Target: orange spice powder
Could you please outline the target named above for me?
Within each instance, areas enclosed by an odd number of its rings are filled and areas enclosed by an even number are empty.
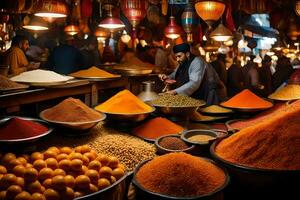
[[[88,106],[78,99],[75,99],[70,97],[66,99],[57,105],[45,111],[44,116],[46,119],[54,121],[67,122],[84,122],[97,120],[102,117],[102,114],[88,107]]]
[[[139,126],[133,130],[133,133],[137,136],[144,138],[151,139],[155,139],[161,136],[171,134],[177,134],[183,131],[185,129],[184,128],[180,126],[165,118],[159,117],[152,119]]]
[[[136,175],[136,180],[140,185],[148,190],[156,193],[178,197],[188,197],[204,195],[214,191],[221,187],[225,182],[226,177],[222,169],[211,163],[199,157],[196,157],[182,152],[180,153],[172,153],[166,154],[162,156],[157,157],[145,164],[140,168]]]
[[[248,127],[221,141],[216,147],[216,153],[222,158],[234,163],[257,168],[266,169],[293,170],[300,170],[300,114],[300,99],[298,101],[290,105],[285,109],[283,109],[269,118],[263,120],[255,125]]]
[[[246,88],[245,90],[244,90],[225,102],[221,103],[222,106],[234,108],[254,109],[257,108],[268,108],[272,107],[273,104],[259,97]]]
[[[93,66],[88,69],[78,71],[70,74],[70,76],[85,78],[91,77],[106,78],[112,78],[117,77],[117,75],[109,73],[110,72],[105,71],[94,66]]]
[[[95,109],[102,112],[113,113],[118,113],[129,114],[140,113],[149,112],[153,110],[153,108],[145,103],[133,94],[128,90],[123,90],[112,97],[103,103],[95,107]]]

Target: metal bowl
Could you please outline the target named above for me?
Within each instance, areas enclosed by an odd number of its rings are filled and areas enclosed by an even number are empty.
[[[173,116],[179,116],[184,117],[188,116],[194,112],[197,111],[200,106],[186,107],[174,107],[160,106],[152,105],[155,106],[158,111],[166,115]]]
[[[106,112],[100,111],[107,115],[107,119],[109,120],[123,122],[138,122],[143,120],[147,117],[153,112],[155,111],[155,107],[152,107],[152,110],[147,112],[135,113],[118,113]]]
[[[43,111],[39,114],[40,118],[48,122],[53,124],[58,127],[61,127],[74,130],[82,131],[87,130],[93,127],[101,121],[105,120],[106,119],[106,115],[102,113],[101,112],[102,116],[99,119],[90,121],[80,122],[70,122],[56,121],[48,119],[44,116],[45,112],[49,109],[47,109]]]
[[[126,175],[125,175],[118,180],[114,183],[108,187],[104,189],[87,195],[80,197],[75,198],[74,200],[95,200],[102,199],[117,200],[121,200],[126,198],[127,195],[126,180],[131,177],[129,177],[130,174]]]
[[[0,121],[0,126],[4,125],[6,122],[12,118],[19,118],[25,120],[36,122],[43,125],[44,126],[48,128],[48,131],[39,135],[32,137],[18,139],[4,140],[0,140],[0,144],[7,145],[12,145],[24,143],[30,143],[42,138],[43,137],[49,134],[53,131],[53,128],[45,121],[38,119],[26,117],[12,116],[7,116],[9,117],[2,118]]]
[[[246,193],[250,195],[248,199],[255,199],[255,197],[266,197],[274,199],[293,199],[295,195],[299,195],[298,190],[299,190],[299,186],[300,170],[285,170],[267,169],[251,167],[239,164],[233,163],[222,158],[216,153],[215,148],[222,140],[222,139],[215,141],[210,147],[210,153],[213,159],[220,165],[226,168],[230,175],[232,181],[232,185],[239,194],[240,190],[243,197]],[[243,198],[237,198],[240,199],[245,199]]]
[[[182,140],[184,142],[187,144],[188,148],[180,150],[178,150],[168,149],[160,145],[160,141],[165,138],[168,137],[176,137],[180,139],[181,139],[180,135],[176,134],[172,134],[168,135],[165,135],[160,137],[155,140],[155,145],[157,149],[158,154],[162,155],[167,153],[178,152],[182,152],[191,153],[195,147],[195,145],[187,143],[186,142]]]
[[[179,197],[171,196],[154,192],[151,191],[143,187],[137,180],[136,176],[141,167],[148,162],[152,160],[150,159],[140,163],[135,169],[133,178],[132,182],[135,187],[136,185],[136,199],[151,200],[155,199],[158,200],[168,200],[172,199],[185,200],[192,200],[190,199],[197,200],[218,200],[223,199],[223,191],[227,186],[230,180],[230,178],[225,168],[218,166],[224,173],[226,177],[225,180],[224,184],[214,191],[200,196],[186,197]],[[201,157],[203,159],[215,165],[217,164],[213,161],[213,160]]]

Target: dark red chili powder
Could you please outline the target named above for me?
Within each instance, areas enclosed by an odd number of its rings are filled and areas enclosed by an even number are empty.
[[[157,157],[143,165],[137,172],[136,177],[137,182],[144,188],[150,191],[161,194],[177,197],[192,197],[207,194],[215,191],[225,183],[226,177],[224,171],[212,163],[201,158],[180,152],[181,153],[171,153],[160,156]]]
[[[159,145],[164,148],[172,150],[183,150],[188,148],[189,147],[184,141],[177,137],[171,136],[169,137],[164,137],[164,138],[160,140]]]
[[[10,120],[5,123],[1,128],[0,126],[0,139],[3,140],[7,140],[20,139],[32,137],[37,136],[48,131],[48,128],[36,122],[31,121],[22,119],[20,118],[11,118]]]

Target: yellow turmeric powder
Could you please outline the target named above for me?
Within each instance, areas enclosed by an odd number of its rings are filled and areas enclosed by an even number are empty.
[[[95,107],[95,109],[102,112],[111,113],[118,113],[129,114],[140,113],[149,112],[153,110],[154,109],[150,106],[146,104],[128,90],[123,90],[112,97],[103,103]]]
[[[84,70],[82,70],[69,74],[71,76],[81,78],[95,77],[100,78],[111,78],[118,77],[118,75],[112,74],[96,67],[94,66],[93,66],[88,69]]]

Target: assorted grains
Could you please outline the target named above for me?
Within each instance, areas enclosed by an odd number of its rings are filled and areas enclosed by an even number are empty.
[[[268,98],[276,100],[280,100],[285,101],[291,100],[300,99],[300,85],[293,84],[295,85],[290,84],[276,91],[268,97]]]
[[[2,75],[0,75],[0,90],[5,90],[9,89],[22,88],[27,87],[27,85],[17,83],[13,81]]]
[[[232,98],[225,102],[221,103],[222,106],[233,108],[250,109],[264,109],[272,107],[273,105],[272,103],[261,98],[253,93],[249,90],[248,89],[244,89],[243,91],[232,97]]]
[[[4,153],[0,162],[0,172],[1,176],[0,183],[0,199],[33,200],[41,199],[50,200],[70,200],[79,197],[105,189],[114,183],[125,175],[125,171],[124,166],[120,164],[118,158],[98,154],[87,145],[72,148],[68,147],[60,147],[52,146],[44,152],[34,152],[30,155],[16,155],[13,153]]]
[[[217,139],[216,138],[216,137],[208,135],[195,135],[193,136],[192,136],[188,138],[187,139],[192,142],[202,143],[206,143],[210,141],[211,140]]]
[[[157,157],[143,165],[136,173],[136,181],[144,188],[152,192],[177,197],[192,197],[207,194],[215,191],[225,183],[226,177],[223,170],[211,163],[199,157],[195,157],[185,153],[179,152],[181,153],[170,153]]]
[[[88,106],[78,99],[75,99],[70,97],[66,99],[57,105],[51,108],[46,110],[43,117],[48,120],[52,121],[69,122],[83,122],[94,121],[100,119],[103,115],[100,113],[88,107]]]
[[[183,150],[189,148],[189,146],[182,140],[178,137],[170,136],[169,137],[165,137],[160,140],[159,143],[160,146],[166,149],[173,150]]]
[[[138,138],[132,136],[120,134],[110,134],[97,139],[91,142],[89,145],[98,152],[100,152],[108,155],[115,156],[125,165],[128,171],[133,171],[136,166],[141,162],[148,159],[155,157],[156,150],[154,145],[148,143]]]
[[[102,112],[113,113],[131,114],[140,113],[150,112],[153,111],[153,108],[145,103],[133,94],[128,90],[123,90],[112,97],[103,103],[95,107],[95,109]]]
[[[35,83],[43,83],[62,82],[67,81],[71,79],[71,77],[64,76],[59,74],[52,71],[46,70],[36,69],[38,70],[33,70],[24,72],[18,75],[11,78],[12,81],[20,82]]]
[[[164,107],[195,107],[204,105],[204,102],[199,100],[197,100],[188,96],[178,94],[176,95],[163,94],[165,95],[162,95],[158,98],[150,102],[152,105]]]
[[[180,126],[165,118],[160,117],[156,117],[158,118],[151,119],[134,129],[133,132],[136,136],[148,139],[155,139],[161,136],[171,134],[177,134],[183,131],[185,129],[184,128]]]
[[[223,113],[221,114],[225,113],[224,114],[233,112],[232,110],[225,108],[222,107],[217,105],[210,105],[212,106],[205,107],[199,110],[202,112],[216,114]]]
[[[93,66],[88,69],[84,70],[81,70],[70,74],[70,76],[81,78],[88,78],[92,77],[99,78],[113,78],[118,77],[118,75],[112,74],[108,72],[98,68],[94,66]]]
[[[190,120],[195,121],[200,121],[198,122],[202,121],[204,122],[207,121],[211,121],[220,120],[225,118],[225,116],[209,116],[200,114],[198,111],[193,112],[190,116]]]
[[[300,99],[284,109],[263,120],[262,120],[255,125],[248,127],[223,140],[217,145],[215,150],[217,154],[222,158],[233,163],[256,168],[265,169],[288,170],[300,170],[300,114]]]

